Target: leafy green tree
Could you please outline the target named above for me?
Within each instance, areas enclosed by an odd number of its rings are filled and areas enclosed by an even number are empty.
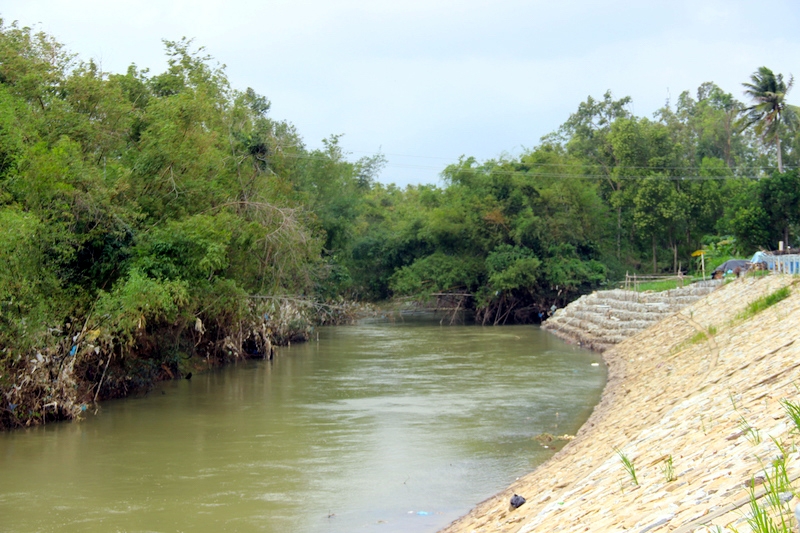
[[[548,256],[543,262],[543,269],[545,278],[554,294],[553,300],[562,303],[569,302],[578,294],[585,293],[595,289],[602,283],[606,281],[607,269],[602,262],[594,260],[586,260],[581,258],[574,247],[565,243],[552,245],[548,251]]]
[[[800,178],[796,169],[782,174],[776,172],[772,177],[738,183],[732,188],[731,199],[721,229],[730,231],[740,244],[743,252],[748,254],[758,249],[773,249],[779,239],[787,246],[798,246],[797,235],[797,228],[800,223]]]
[[[702,160],[698,174],[698,178],[681,181],[681,190],[684,194],[687,212],[687,244],[689,248],[697,249],[704,235],[714,234],[718,223],[724,214],[724,200],[726,193],[725,184],[733,178],[731,170],[721,159],[707,157]]]
[[[607,186],[602,195],[606,198],[617,197],[610,201],[617,213],[616,236],[616,255],[619,260],[622,252],[623,214],[624,205],[620,198],[625,181],[615,169],[619,163],[614,148],[612,133],[612,126],[616,121],[632,118],[632,114],[627,110],[632,98],[626,97],[614,101],[611,91],[607,91],[601,102],[589,96],[586,101],[580,104],[578,110],[561,126],[555,139],[561,140],[566,146],[569,154],[575,157],[584,167],[584,174],[602,177]]]
[[[591,173],[610,177],[616,163],[609,136],[612,124],[619,119],[631,118],[632,114],[627,110],[631,102],[631,97],[624,97],[615,101],[611,92],[607,91],[601,101],[589,96],[586,101],[579,104],[578,110],[560,127],[557,134],[546,138],[546,142],[556,140],[566,144],[569,153],[578,157],[588,165],[590,165]],[[614,188],[617,184],[610,181],[610,185]]]
[[[696,169],[704,158],[719,158],[731,169],[749,155],[747,145],[737,129],[737,118],[744,106],[727,93],[711,82],[705,82],[697,90],[695,100],[687,90],[679,95],[674,112],[669,104],[655,113],[661,122],[667,125],[675,142],[681,146],[679,157],[679,167],[688,174]]]
[[[522,247],[504,244],[497,247],[486,257],[486,264],[490,288],[501,291],[527,290],[536,286],[541,262],[534,254],[532,250]]]
[[[439,251],[429,256],[419,259],[409,266],[403,267],[395,272],[390,281],[390,286],[395,293],[404,295],[417,294],[428,294],[438,292],[471,291],[477,288],[480,279],[484,273],[482,261],[476,258],[468,256],[450,256]]]
[[[776,173],[771,178],[759,180],[759,188],[761,205],[768,217],[771,231],[771,235],[779,235],[786,246],[793,245],[797,246],[797,241],[790,241],[791,229],[800,223],[800,175],[797,169],[783,173]]]
[[[738,244],[739,250],[747,255],[760,248],[770,249],[770,229],[769,216],[761,205],[758,181],[747,180],[739,183],[733,188],[734,192],[726,208],[725,218],[721,223],[721,231],[733,234]]]
[[[642,238],[649,238],[652,248],[653,273],[658,273],[658,246],[659,240],[666,240],[673,253],[673,271],[677,270],[678,242],[687,220],[686,203],[674,185],[672,181],[663,177],[655,176],[642,180],[638,187],[634,201],[634,218]]]
[[[402,190],[394,185],[375,184],[364,196],[363,209],[356,225],[351,257],[350,268],[353,276],[352,295],[368,299],[385,299],[391,296],[389,281],[395,271],[433,253],[436,249],[424,232],[431,210],[441,204],[444,192],[437,187],[428,185],[410,186]]]
[[[520,168],[525,170],[525,176],[517,178],[515,193],[527,200],[512,219],[515,230],[512,234],[515,242],[529,247],[541,256],[545,255],[549,244],[553,242],[567,242],[590,255],[599,251],[610,236],[608,205],[603,202],[601,195],[601,184],[599,180],[586,178],[572,157],[552,145],[545,145],[520,156]],[[559,169],[557,173],[552,172],[553,167]]]
[[[54,100],[58,99],[62,82],[74,61],[74,55],[67,52],[64,46],[51,36],[43,32],[34,33],[30,27],[19,27],[17,21],[6,27],[0,18],[0,56],[3,60],[0,64],[0,83],[9,88],[12,93],[20,97],[37,112],[46,110]]]
[[[357,188],[352,166],[346,162],[344,153],[339,142],[340,136],[333,136],[323,140],[324,150],[314,150],[302,163],[302,172],[295,177],[295,185],[304,204],[308,205],[317,218],[325,237],[325,249],[331,253],[345,248],[350,238],[351,225],[358,213]]]

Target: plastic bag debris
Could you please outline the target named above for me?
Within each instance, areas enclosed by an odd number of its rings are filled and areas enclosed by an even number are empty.
[[[525,498],[516,494],[514,494],[511,499],[510,502],[511,507],[515,509],[521,506],[526,502]]]

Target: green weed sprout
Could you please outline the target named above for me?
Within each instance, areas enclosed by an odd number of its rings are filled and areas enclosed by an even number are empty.
[[[790,419],[794,423],[794,427],[793,431],[800,432],[800,405],[796,404],[784,399],[781,403]]]
[[[766,509],[759,505],[755,494],[755,490],[752,486],[750,489],[750,516],[747,517],[747,521],[750,526],[753,533],[793,533],[791,518],[792,513],[782,505],[776,506],[780,523],[776,524]]]
[[[665,460],[662,467],[662,471],[665,477],[666,482],[671,482],[677,480],[674,472],[673,459],[672,455],[669,455]]]
[[[614,450],[620,458],[624,468],[629,475],[633,484],[635,485],[639,485],[638,480],[636,474],[635,467],[632,460],[627,456],[618,448],[615,447]]]
[[[748,439],[752,444],[756,445],[761,443],[761,436],[759,430],[750,425],[744,417],[740,415],[739,427],[746,435]]]

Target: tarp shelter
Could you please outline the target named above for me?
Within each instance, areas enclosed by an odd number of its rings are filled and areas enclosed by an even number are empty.
[[[750,267],[751,263],[749,260],[741,259],[732,259],[725,262],[714,269],[714,272],[721,272],[724,274],[730,273],[736,271],[737,267],[741,272],[746,271]]]

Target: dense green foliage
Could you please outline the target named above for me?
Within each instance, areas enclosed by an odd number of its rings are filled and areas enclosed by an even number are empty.
[[[319,150],[308,150],[291,124],[269,118],[270,101],[251,90],[232,89],[223,69],[188,41],[165,42],[169,68],[158,75],[132,65],[125,74],[103,73],[94,62],[80,62],[50,36],[0,22],[0,259],[0,426],[74,415],[85,401],[127,393],[160,377],[177,376],[191,367],[188,358],[209,362],[265,351],[273,339],[282,295],[320,302],[333,299],[378,300],[399,296],[423,299],[440,293],[460,293],[482,323],[537,322],[543,313],[630,271],[672,272],[697,268],[691,252],[703,248],[711,262],[773,246],[780,239],[796,247],[800,205],[800,176],[796,170],[800,144],[786,96],[792,86],[763,68],[746,88],[756,103],[749,108],[710,82],[647,118],[632,115],[629,98],[587,98],[559,129],[519,156],[481,162],[465,156],[442,171],[443,185],[396,187],[375,181],[386,160],[380,155],[351,162],[334,135]],[[780,89],[780,121],[763,109],[763,81]],[[791,170],[773,173],[773,160]],[[284,323],[302,319],[284,312]]]
[[[87,399],[124,394],[163,376],[177,376],[191,367],[184,357],[200,356],[210,362],[268,349],[278,308],[276,295],[319,295],[337,279],[335,252],[352,230],[354,218],[353,190],[361,181],[368,187],[381,158],[347,162],[333,137],[324,151],[308,151],[290,124],[268,119],[269,102],[250,89],[243,92],[231,88],[224,73],[188,41],[166,42],[168,70],[155,76],[131,66],[125,74],[105,74],[93,63],[80,63],[49,36],[12,25],[0,31],[0,255],[6,268],[0,269],[0,389],[4,397],[0,413],[0,426],[73,414]]]

